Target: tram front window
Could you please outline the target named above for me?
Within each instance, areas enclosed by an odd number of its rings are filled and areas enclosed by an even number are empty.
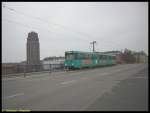
[[[67,60],[73,60],[74,59],[74,55],[72,54],[67,54],[66,57]]]

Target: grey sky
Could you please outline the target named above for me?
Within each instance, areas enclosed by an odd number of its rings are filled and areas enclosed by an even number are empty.
[[[97,41],[96,48],[97,52],[98,51],[124,50],[126,48],[136,51],[144,50],[148,55],[148,2],[100,2],[52,2],[3,2],[2,5],[5,4],[6,6],[14,9],[14,11],[6,8],[2,8],[2,62],[18,62],[26,60],[26,41],[27,36],[30,31],[34,31],[38,33],[39,37],[40,45],[40,59],[50,56],[64,56],[64,52],[71,50],[88,51],[92,51],[92,45],[89,43],[94,40]],[[26,16],[22,14],[28,15]]]

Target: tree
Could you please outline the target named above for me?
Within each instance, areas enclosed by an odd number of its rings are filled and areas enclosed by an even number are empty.
[[[135,58],[133,52],[134,54],[134,52],[128,49],[125,49],[123,55],[123,59],[125,63],[135,63]]]

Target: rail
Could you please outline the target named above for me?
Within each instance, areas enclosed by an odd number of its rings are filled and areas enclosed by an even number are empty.
[[[35,73],[46,72],[53,73],[51,72],[63,71],[64,69],[64,65],[62,64],[48,64],[32,65],[26,65],[14,64],[16,65],[2,66],[2,74],[3,78],[5,75],[5,77],[8,76],[6,77],[17,76],[23,75],[25,76],[30,74],[31,73]]]

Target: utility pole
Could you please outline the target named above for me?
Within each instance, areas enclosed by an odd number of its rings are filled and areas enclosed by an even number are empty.
[[[93,44],[93,52],[95,52],[95,48],[94,44],[97,42],[95,41],[94,41],[89,44]]]

